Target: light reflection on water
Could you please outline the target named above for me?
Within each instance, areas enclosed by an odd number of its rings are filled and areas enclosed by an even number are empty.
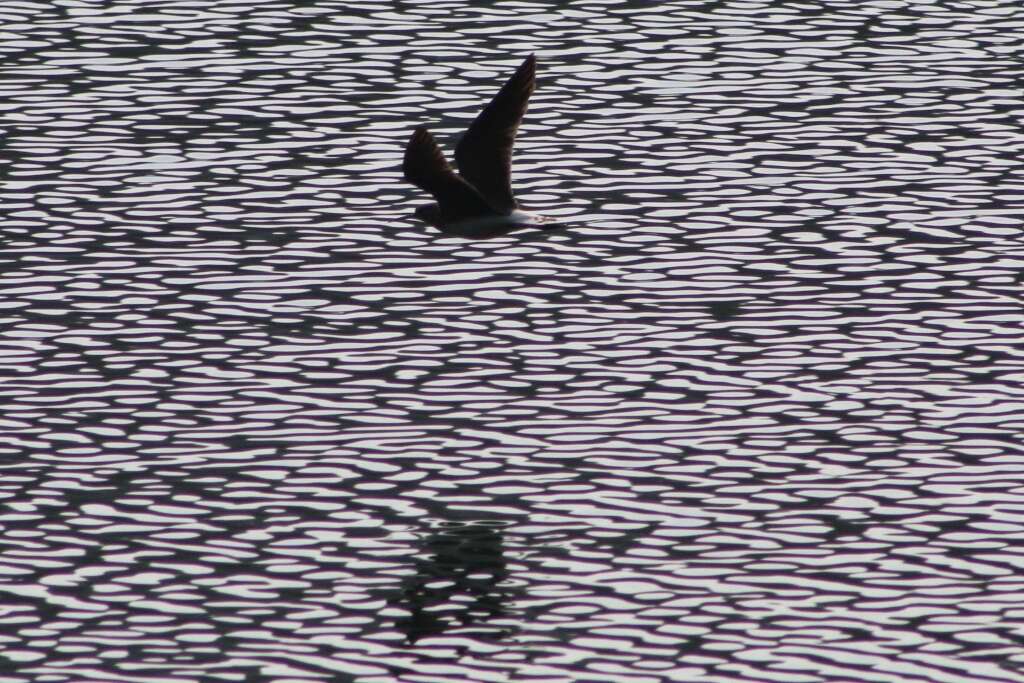
[[[1021,176],[1019,9],[1011,3],[585,2],[562,8],[536,3],[252,3],[126,2],[111,5],[21,3],[4,7],[0,287],[0,465],[3,674],[12,680],[196,680],[219,675],[247,680],[467,681],[906,680],[906,676],[1018,681],[1016,513],[1019,500]],[[438,234],[411,217],[423,196],[400,179],[398,164],[411,128],[426,122],[447,148],[504,76],[530,51],[540,56],[539,86],[521,131],[514,170],[523,203],[570,226],[474,243]]]

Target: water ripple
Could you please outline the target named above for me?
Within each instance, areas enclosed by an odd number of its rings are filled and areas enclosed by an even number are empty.
[[[636,681],[1020,680],[1022,496],[1020,311],[1024,190],[1019,7],[1009,2],[633,2],[594,0],[563,7],[527,2],[293,2],[25,2],[0,7],[2,236],[0,247],[0,594],[5,681],[180,680]],[[399,161],[410,129],[426,122],[447,143],[474,116],[487,92],[529,51],[540,57],[539,86],[522,130],[514,170],[523,203],[569,226],[474,243],[438,234],[411,217],[423,197],[400,178]]]

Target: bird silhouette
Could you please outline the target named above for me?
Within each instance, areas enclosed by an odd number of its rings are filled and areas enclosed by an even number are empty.
[[[456,172],[448,162],[430,132],[424,126],[416,129],[406,147],[402,168],[406,180],[432,195],[437,202],[416,208],[416,215],[446,233],[470,237],[486,237],[529,226],[545,228],[558,227],[543,216],[521,210],[511,188],[511,161],[516,134],[535,86],[536,58],[530,55],[478,115],[460,139],[455,150]]]

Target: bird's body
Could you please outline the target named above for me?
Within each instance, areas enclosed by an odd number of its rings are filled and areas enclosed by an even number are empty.
[[[516,132],[534,88],[536,63],[532,54],[523,63],[476,118],[459,141],[455,151],[458,174],[449,164],[428,130],[422,126],[414,132],[407,146],[403,162],[404,177],[410,182],[433,196],[437,203],[419,207],[416,215],[447,233],[465,236],[490,236],[526,226],[543,226],[546,222],[543,216],[521,211],[511,189],[511,159]]]
[[[547,218],[539,214],[515,209],[507,213],[489,213],[464,217],[453,220],[445,220],[437,203],[420,206],[416,210],[416,215],[426,222],[452,234],[471,234],[475,232],[505,231],[532,226],[540,226],[548,222]]]
[[[532,227],[548,230],[563,227],[552,222],[545,217],[535,213],[515,210],[507,214],[494,214],[470,217],[450,222],[432,223],[442,232],[448,235],[474,239],[484,239],[501,236],[520,229]]]

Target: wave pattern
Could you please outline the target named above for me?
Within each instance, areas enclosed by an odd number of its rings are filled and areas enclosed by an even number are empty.
[[[1024,99],[1020,94],[1024,13],[1016,1],[809,0],[540,3],[122,0],[110,3],[19,1],[1,7],[0,302],[0,673],[6,681],[546,681],[873,681],[1024,681],[1022,428],[1021,272],[1024,265]],[[400,180],[398,165],[410,129],[427,122],[448,145],[506,73],[530,50],[541,59],[539,86],[521,134],[515,174],[524,204],[567,223],[564,232],[524,232],[477,243],[441,236],[411,218],[422,197]]]

